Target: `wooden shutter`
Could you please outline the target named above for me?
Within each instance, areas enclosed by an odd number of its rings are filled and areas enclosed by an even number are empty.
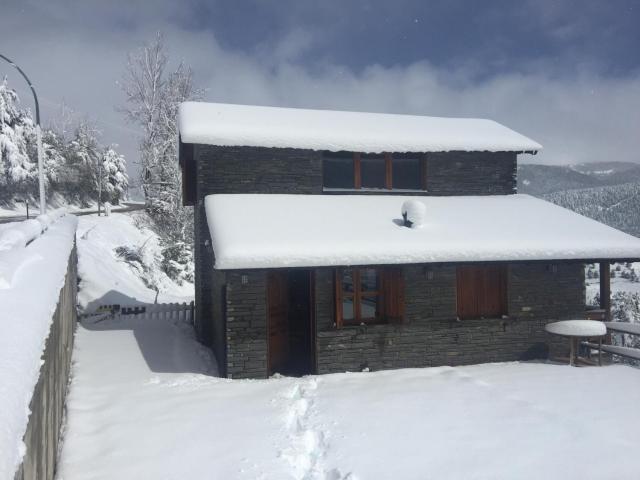
[[[506,286],[506,268],[502,266],[488,266],[483,268],[482,275],[481,285],[482,290],[479,296],[479,315],[488,318],[497,318],[507,313]]]
[[[471,266],[461,266],[457,268],[457,281],[456,285],[457,299],[457,315],[460,319],[475,318],[479,315],[478,302],[478,294],[476,286],[478,282],[477,277],[479,268]]]
[[[459,318],[466,319],[483,317],[488,318],[497,318],[507,313],[507,271],[505,266],[499,265],[489,266],[461,266],[457,268],[457,314]]]
[[[404,294],[404,285],[402,273],[402,268],[398,267],[386,268],[381,271],[382,277],[382,287],[384,315],[385,319],[390,323],[401,323],[404,319],[404,307],[405,303]]]
[[[336,268],[334,271],[334,281],[335,293],[334,297],[335,301],[335,321],[337,329],[343,327],[343,318],[342,307],[343,303],[342,294],[342,269]]]

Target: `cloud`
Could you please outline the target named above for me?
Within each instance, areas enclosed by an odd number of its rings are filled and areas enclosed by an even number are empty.
[[[638,154],[640,140],[637,131],[640,120],[640,74],[621,78],[608,78],[594,71],[587,71],[573,75],[554,75],[549,65],[541,64],[529,73],[514,73],[494,75],[472,83],[464,79],[474,77],[463,68],[453,71],[436,67],[425,61],[391,68],[372,65],[357,73],[346,66],[324,63],[312,69],[294,62],[282,61],[273,66],[263,66],[257,59],[223,50],[213,43],[211,65],[199,79],[208,89],[208,99],[213,101],[299,107],[346,109],[445,116],[482,117],[492,118],[542,143],[546,148],[536,157],[522,156],[523,161],[557,164],[615,160],[640,162]]]
[[[128,7],[117,11],[103,3],[81,2],[82,6],[65,16],[65,8],[37,8],[30,2],[33,11],[7,8],[0,23],[3,39],[2,51],[19,62],[32,78],[42,98],[45,119],[58,113],[57,104],[64,101],[73,109],[96,119],[106,142],[119,144],[132,165],[137,158],[135,131],[116,110],[125,100],[116,81],[121,80],[127,53],[152,37],[159,30],[164,31],[173,62],[184,61],[193,68],[198,86],[206,88],[206,99],[210,101],[297,107],[347,109],[367,111],[492,118],[542,143],[546,149],[536,157],[522,156],[523,162],[570,163],[612,160],[640,162],[637,129],[640,124],[640,71],[622,76],[608,76],[593,65],[569,69],[552,58],[533,60],[510,71],[508,61],[494,72],[478,74],[479,68],[471,59],[447,65],[435,65],[425,60],[391,66],[375,64],[356,67],[339,63],[319,53],[315,47],[326,41],[319,29],[303,25],[292,28],[249,49],[233,48],[226,43],[221,44],[210,28],[192,28],[182,12],[167,0],[156,3],[152,12],[143,9],[140,2],[132,1]],[[8,73],[13,86],[20,83],[19,77],[0,66],[0,75]],[[20,87],[26,103],[29,93]],[[560,22],[549,20],[554,29]]]

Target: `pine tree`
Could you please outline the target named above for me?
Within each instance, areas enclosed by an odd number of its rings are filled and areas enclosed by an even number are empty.
[[[113,146],[105,149],[102,155],[102,199],[116,205],[125,198],[128,187],[128,176],[126,172],[126,163],[124,157],[116,152]]]
[[[0,85],[0,185],[5,199],[16,193],[24,193],[37,178],[37,165],[29,158],[29,141],[31,137],[35,138],[35,126],[28,111],[18,108],[19,98],[15,91],[9,88],[5,77]]]

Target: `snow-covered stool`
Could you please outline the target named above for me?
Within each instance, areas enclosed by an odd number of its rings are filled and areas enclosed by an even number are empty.
[[[570,342],[570,351],[569,364],[573,366],[576,364],[579,342],[581,338],[597,339],[600,347],[602,343],[602,338],[606,335],[607,331],[605,324],[601,321],[589,320],[566,320],[546,324],[545,329],[548,333],[568,337]],[[599,352],[598,362],[601,366],[601,356]]]

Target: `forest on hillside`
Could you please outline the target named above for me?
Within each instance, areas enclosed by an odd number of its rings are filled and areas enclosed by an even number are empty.
[[[543,199],[623,231],[632,235],[640,237],[640,182],[583,189],[567,190],[542,195]]]

